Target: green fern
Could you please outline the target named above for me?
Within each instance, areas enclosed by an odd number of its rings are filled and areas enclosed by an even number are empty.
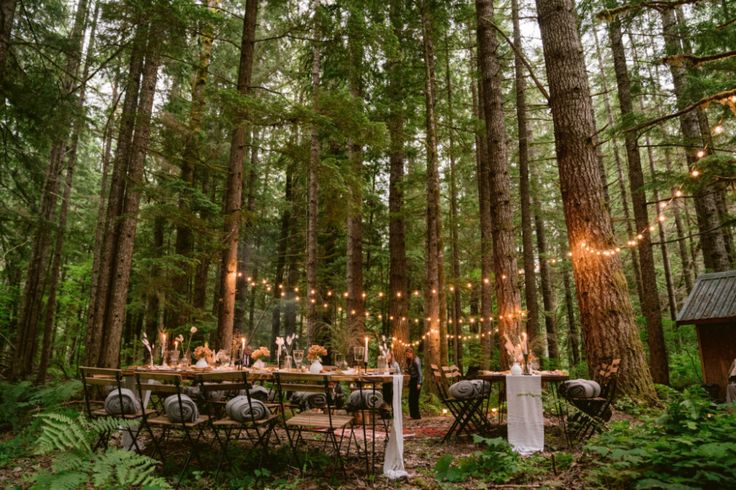
[[[82,416],[74,418],[58,413],[44,413],[36,416],[42,421],[42,431],[35,448],[36,454],[54,454],[51,471],[36,475],[34,488],[69,489],[92,486],[96,488],[171,488],[165,479],[155,476],[156,460],[128,451],[116,448],[101,452],[92,451],[92,442],[102,435],[128,427],[131,422],[122,419],[104,418],[89,420]]]

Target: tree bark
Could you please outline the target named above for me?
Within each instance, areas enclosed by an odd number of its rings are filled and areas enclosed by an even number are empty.
[[[231,141],[225,199],[223,213],[225,218],[224,239],[225,246],[222,252],[219,282],[218,323],[215,347],[228,349],[232,341],[236,290],[237,268],[237,256],[241,217],[241,209],[243,178],[243,165],[245,150],[247,129],[243,114],[239,114],[231,137]],[[252,74],[258,0],[247,0],[242,36],[237,88],[239,95],[250,94]]]
[[[617,179],[621,196],[621,203],[628,237],[634,237],[636,234],[633,227],[629,205],[628,193],[626,189],[626,180],[623,172],[619,150],[618,141],[616,137],[612,136],[610,141],[613,153],[617,174]],[[609,91],[606,74],[604,68],[604,60],[600,45],[596,27],[595,26],[592,30],[595,43],[595,47],[599,65],[604,104],[606,111],[608,125],[612,128],[616,127],[610,100]],[[639,263],[639,258],[637,249],[631,249],[630,255],[631,261],[631,265],[638,298],[642,298],[644,294]]]
[[[183,186],[179,196],[179,210],[182,214],[177,223],[175,247],[176,254],[181,258],[180,266],[182,273],[173,275],[173,287],[178,297],[171,303],[174,308],[171,316],[175,327],[184,325],[191,316],[193,278],[196,268],[192,263],[192,256],[194,249],[194,236],[193,225],[197,219],[192,203],[195,180],[195,170],[200,164],[200,149],[202,141],[202,122],[206,105],[205,89],[208,82],[210,61],[213,45],[213,26],[211,22],[204,21],[198,38],[200,46],[197,65],[192,77],[191,102],[189,117],[180,165],[180,179]],[[204,2],[213,13],[221,0],[208,0]]]
[[[539,264],[542,296],[544,309],[547,355],[552,359],[559,359],[559,355],[556,318],[555,313],[556,308],[550,268],[550,259],[548,256],[548,250],[541,203],[539,199],[539,193],[537,189],[533,189],[534,218],[538,252],[539,256]]]
[[[570,361],[572,366],[577,366],[581,360],[580,353],[580,338],[575,317],[571,280],[567,264],[563,264],[563,281],[565,305],[565,309],[568,326],[568,334]]]
[[[72,122],[72,133],[68,145],[66,161],[66,173],[63,193],[59,215],[51,269],[48,288],[49,291],[47,301],[44,322],[44,331],[41,354],[35,384],[41,384],[45,383],[47,372],[51,357],[52,343],[55,331],[57,304],[57,290],[61,275],[63,246],[65,238],[69,205],[77,156],[79,140],[85,127],[83,116],[86,93],[86,82],[95,47],[95,40],[97,21],[100,9],[100,4],[96,3],[91,25],[86,57],[80,90],[76,103],[78,113]],[[77,12],[77,21],[86,22],[81,16],[86,16],[86,5],[81,1],[77,8],[82,8],[84,12]]]
[[[348,186],[347,221],[346,279],[348,296],[346,303],[348,326],[352,338],[357,346],[365,334],[365,299],[363,287],[363,226],[362,222],[363,192],[363,151],[360,143],[353,137],[347,141],[350,172]],[[363,13],[357,2],[347,20],[348,40],[348,85],[350,93],[356,105],[363,108],[362,68],[364,55],[362,33],[365,27],[362,23]]]
[[[518,129],[518,156],[520,179],[519,190],[521,201],[522,242],[525,300],[527,312],[526,330],[530,344],[537,358],[542,359],[544,352],[544,336],[539,328],[538,292],[536,279],[534,255],[531,200],[529,169],[529,133],[527,125],[525,67],[519,54],[515,54],[514,61],[517,123]],[[514,42],[517,52],[521,52],[522,47],[519,23],[519,9],[518,0],[512,0],[511,4]]]
[[[124,325],[133,254],[144,175],[145,161],[150,133],[150,125],[160,59],[160,38],[155,32],[156,26],[152,24],[142,75],[139,101],[135,124],[135,133],[132,141],[130,158],[128,169],[120,230],[115,246],[114,265],[115,274],[111,278],[109,303],[101,345],[101,351],[98,364],[103,367],[115,368],[119,366],[120,343]]]
[[[0,0],[0,86],[4,85],[6,73],[6,63],[10,48],[12,34],[12,30],[17,2],[16,0]]]
[[[426,149],[427,153],[426,210],[426,279],[424,295],[425,301],[424,310],[427,328],[425,343],[425,371],[429,372],[430,364],[441,365],[441,344],[440,291],[443,286],[441,282],[443,265],[442,260],[440,193],[437,147],[436,114],[435,116],[436,91],[434,50],[432,36],[432,24],[428,0],[422,2],[421,18],[423,49],[425,65]]]
[[[729,258],[726,248],[726,241],[720,222],[716,200],[715,189],[711,186],[697,188],[694,200],[698,225],[701,236],[701,245],[703,253],[703,258],[706,269],[710,271],[724,271],[730,268]],[[689,111],[679,117],[681,132],[685,140],[688,168],[692,169],[697,166],[697,152],[704,148],[697,112]],[[665,51],[670,56],[680,53],[682,50],[675,13],[672,8],[661,10]],[[687,72],[685,66],[671,63],[669,66],[672,77],[678,108],[682,108],[688,105],[686,94],[688,90]]]
[[[490,156],[487,140],[485,136],[485,95],[481,82],[477,86],[473,83],[472,88],[474,111],[478,121],[478,128],[475,135],[476,145],[476,179],[478,187],[480,230],[481,273],[482,279],[480,285],[480,317],[486,319],[492,317],[493,305],[490,277],[492,272],[492,230],[490,184]],[[479,322],[481,340],[480,365],[482,369],[490,369],[492,344],[491,338],[492,322]]]
[[[669,384],[668,362],[661,319],[661,311],[651,238],[643,173],[637,138],[633,132],[627,130],[624,134],[631,194],[635,220],[638,232],[642,237],[638,246],[642,284],[642,312],[645,318],[648,335],[649,363],[653,381],[660,384]],[[620,20],[615,17],[608,25],[616,78],[620,112],[625,125],[635,118],[631,93],[631,87],[625,55]]]
[[[501,69],[498,57],[498,45],[495,31],[491,26],[493,15],[492,0],[476,0],[478,51],[480,71],[480,80],[483,87],[486,134],[490,156],[490,185],[492,224],[494,279],[499,321],[499,335],[508,334],[512,340],[519,337],[520,333],[521,302],[517,276],[518,272],[515,249],[516,245],[513,227],[513,211],[511,201],[511,185],[508,169],[508,155],[501,88]],[[508,362],[505,349],[501,349],[501,365],[505,366]]]
[[[308,293],[307,314],[307,342],[311,344],[315,341],[318,323],[317,304],[319,297],[317,279],[318,239],[319,181],[320,153],[319,128],[316,123],[312,123],[310,130],[310,150],[307,183],[307,228],[306,273]],[[312,109],[316,114],[319,110],[319,96],[321,55],[319,44],[315,41],[312,48],[313,54],[311,72]],[[315,39],[321,39],[320,8],[320,1],[316,0],[314,8],[315,24]]]
[[[650,373],[647,368],[620,260],[616,254],[610,217],[606,210],[601,173],[596,161],[596,150],[593,136],[596,132],[582,46],[577,29],[577,18],[572,0],[537,0],[538,17],[550,90],[550,103],[553,120],[561,189],[585,342],[588,363],[591,376],[600,363],[612,357],[622,359],[622,365],[618,385],[622,392],[634,396],[653,400],[656,396]]]
[[[118,220],[122,212],[127,164],[130,157],[133,131],[135,125],[141,76],[149,26],[141,21],[140,14],[131,51],[129,69],[118,132],[117,143],[110,181],[110,189],[108,193],[104,221],[98,221],[98,227],[102,224],[97,283],[91,290],[86,346],[86,365],[98,366],[103,345],[102,340],[106,323],[105,318],[109,303],[111,278],[113,273],[115,246],[119,229]]]
[[[43,308],[43,297],[47,286],[44,282],[44,276],[48,263],[48,250],[50,245],[60,177],[64,166],[66,149],[69,142],[69,128],[64,128],[52,144],[49,161],[42,189],[38,221],[34,234],[32,253],[28,268],[16,343],[17,353],[16,359],[12,366],[11,376],[15,378],[29,375],[32,370],[37,347],[37,332],[40,314]],[[69,39],[71,48],[67,54],[65,66],[61,81],[63,97],[72,97],[72,85],[79,70],[84,31],[87,18],[88,0],[83,0],[78,3],[72,29]],[[3,23],[10,22],[9,26],[1,25],[3,31],[0,35],[0,56],[7,53],[14,8],[14,4],[4,2],[0,7]],[[0,63],[4,63],[4,59],[0,59]]]
[[[455,285],[451,288],[452,298],[451,321],[453,336],[452,348],[454,364],[462,371],[462,353],[460,341],[461,327],[460,323],[461,311],[461,285],[458,228],[458,198],[456,158],[455,154],[454,125],[452,82],[450,67],[450,59],[451,53],[447,33],[444,38],[445,50],[445,81],[447,100],[448,152],[450,165],[449,170],[450,204],[450,223],[452,283]]]
[[[408,307],[407,300],[408,287],[404,213],[403,209],[404,199],[405,131],[405,112],[404,105],[405,93],[402,70],[403,54],[402,44],[405,38],[404,25],[404,2],[400,0],[390,0],[389,6],[390,20],[393,36],[388,57],[387,71],[388,75],[388,97],[390,101],[387,124],[389,136],[389,266],[388,311],[395,359],[405,360],[405,347],[410,342],[407,314]]]

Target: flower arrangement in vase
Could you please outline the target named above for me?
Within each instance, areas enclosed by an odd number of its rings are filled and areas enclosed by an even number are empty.
[[[213,353],[211,349],[205,344],[204,346],[199,346],[195,348],[193,355],[197,361],[194,367],[203,368],[209,367],[209,360],[213,357]]]
[[[265,366],[265,362],[260,358],[270,356],[270,352],[268,348],[264,346],[262,346],[253,351],[250,356],[255,361],[252,367],[259,369],[263,369]]]
[[[307,352],[307,360],[312,362],[309,369],[310,373],[319,374],[322,370],[321,357],[325,356],[329,353],[326,348],[322,346],[317,344],[312,344],[309,348]]]

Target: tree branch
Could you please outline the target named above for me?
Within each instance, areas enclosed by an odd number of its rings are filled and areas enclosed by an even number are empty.
[[[644,8],[649,8],[657,10],[665,10],[675,8],[682,5],[697,3],[701,0],[654,0],[652,1],[644,1],[632,4],[625,5],[610,9],[605,9],[599,12],[596,16],[599,20],[610,22],[613,18],[631,11],[640,10]]]
[[[663,61],[669,64],[677,64],[688,63],[694,66],[698,66],[712,62],[728,59],[736,56],[736,50],[705,56],[699,56],[688,54],[681,54],[665,57]]]
[[[712,101],[725,99],[736,96],[736,88],[732,88],[704,98],[673,113],[652,119],[631,128],[626,129],[625,131],[639,132],[650,127],[673,118],[678,117],[699,107],[706,106]]]
[[[515,46],[514,42],[493,22],[489,23],[504,39],[514,51],[523,63],[530,75],[530,76],[541,93],[548,103],[550,97],[543,85],[536,76],[530,64],[519,47]]]

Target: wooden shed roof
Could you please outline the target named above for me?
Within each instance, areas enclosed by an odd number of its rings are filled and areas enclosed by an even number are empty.
[[[736,320],[736,270],[703,274],[698,277],[694,286],[677,317],[677,325],[688,324],[715,323],[726,321]]]

